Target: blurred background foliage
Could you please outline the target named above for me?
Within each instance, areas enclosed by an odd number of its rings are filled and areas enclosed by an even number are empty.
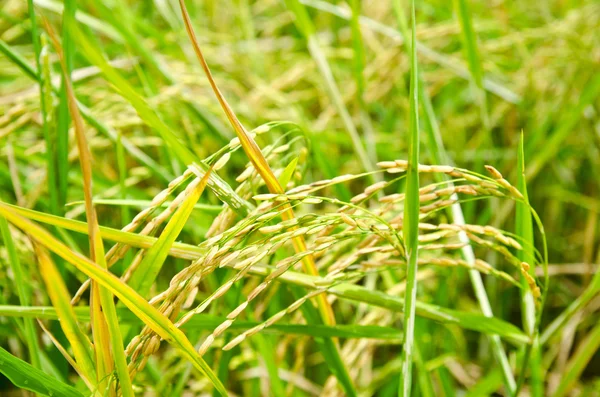
[[[523,131],[529,199],[544,223],[548,242],[552,283],[543,324],[547,324],[587,287],[600,261],[600,197],[600,5],[596,0],[494,1],[471,0],[469,4],[483,76],[484,95],[480,95],[472,73],[453,2],[430,0],[416,2],[419,67],[448,153],[455,165],[481,173],[485,164],[492,164],[516,185],[517,146]],[[363,170],[324,79],[285,3],[277,0],[187,1],[187,5],[206,57],[221,90],[248,129],[273,120],[287,120],[301,125],[307,135],[303,181],[314,181]],[[100,46],[113,65],[147,100],[192,152],[205,159],[235,137],[198,65],[184,29],[177,3],[169,0],[117,1],[77,1],[78,21],[86,36]],[[409,62],[391,1],[368,1],[362,3],[360,23],[364,60],[362,95],[356,75],[350,4],[343,1],[303,0],[344,102],[370,154],[379,161],[407,158],[409,114]],[[4,201],[75,219],[83,219],[82,188],[73,130],[69,132],[66,150],[55,147],[57,157],[55,178],[49,178],[37,85],[7,55],[0,56],[0,198]],[[181,162],[79,51],[71,52],[76,95],[96,119],[130,141],[161,166],[155,169],[128,154],[120,165],[114,137],[91,125],[88,131],[94,166],[94,187],[98,199],[150,200],[185,168]],[[36,62],[26,1],[5,0],[0,3],[0,39],[32,67]],[[463,203],[466,222],[514,230],[513,204],[507,201]],[[485,285],[497,316],[519,322],[518,294],[491,278]],[[465,277],[448,274],[445,301],[456,307],[474,307]],[[593,299],[563,347],[570,350],[599,319],[600,299]],[[138,211],[132,207],[98,205],[100,224],[120,229]],[[63,3],[53,0],[35,0],[38,15],[46,17],[60,31]],[[197,214],[179,239],[199,243],[213,218]],[[223,178],[233,185],[246,162],[244,156],[233,156]],[[595,354],[582,378],[598,384],[600,357]],[[85,252],[86,237],[65,232],[60,238]],[[4,301],[14,301],[5,265],[0,280]],[[50,69],[58,87],[60,80],[56,53],[49,52]],[[433,163],[428,146],[422,144],[421,163]],[[60,110],[55,111],[51,135],[60,132]],[[361,111],[369,115],[373,134],[363,127]],[[203,195],[202,204],[220,204],[213,195]],[[358,194],[365,186],[355,181],[348,188]],[[554,374],[564,369],[567,355],[561,358]],[[10,174],[17,174],[22,186],[16,189]],[[483,353],[465,348],[465,358]],[[493,264],[500,260],[487,253],[484,259]],[[34,275],[34,260],[23,260]],[[264,145],[276,139],[269,135],[260,142]],[[119,181],[120,166],[125,170],[125,181]],[[32,286],[41,288],[39,279],[31,279]],[[181,269],[181,260],[170,259]],[[344,194],[333,189],[329,195]],[[52,200],[50,190],[58,192]]]

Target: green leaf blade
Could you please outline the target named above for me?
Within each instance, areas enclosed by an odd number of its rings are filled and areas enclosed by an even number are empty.
[[[406,200],[404,214],[404,236],[407,261],[407,275],[405,297],[404,324],[404,341],[401,359],[402,363],[399,396],[411,397],[414,333],[416,310],[417,278],[418,244],[420,203],[419,184],[419,174],[418,170],[420,141],[419,132],[418,65],[416,50],[416,19],[414,5],[414,0],[411,4],[412,39],[411,46],[410,99],[409,151],[406,190]]]
[[[0,372],[10,380],[17,387],[47,396],[83,397],[83,394],[73,387],[62,382],[54,378],[24,361],[14,356],[0,346]]]

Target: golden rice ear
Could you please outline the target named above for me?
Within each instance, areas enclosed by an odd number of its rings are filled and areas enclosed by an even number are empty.
[[[274,194],[283,194],[284,191],[261,151],[251,135],[247,132],[218,88],[201,50],[191,23],[189,15],[186,8],[184,0],[179,1],[186,30],[199,61],[220,104],[235,131],[236,134],[244,151],[256,169],[263,179],[270,192]],[[320,295],[317,297],[323,319],[327,324],[331,325],[335,324],[335,317],[331,306],[324,295]],[[318,275],[318,271],[312,255],[307,255],[303,260],[304,270],[311,275]],[[296,252],[304,252],[307,250],[305,241],[303,236],[296,236],[293,241],[294,248]],[[291,219],[295,218],[292,208],[286,203],[286,209],[282,215],[283,219]]]

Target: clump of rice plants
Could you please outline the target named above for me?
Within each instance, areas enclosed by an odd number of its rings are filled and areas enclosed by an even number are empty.
[[[9,1],[0,5],[0,111],[0,235],[0,327],[0,392],[56,396],[236,396],[547,396],[596,395],[600,380],[597,368],[600,328],[597,321],[599,284],[597,226],[599,205],[592,196],[599,183],[584,171],[598,162],[596,129],[600,79],[587,72],[599,59],[574,57],[579,46],[597,54],[600,8],[596,3],[540,4],[544,18],[520,4],[484,6],[478,2],[323,2],[319,0],[107,2]],[[549,50],[571,66],[561,72],[561,62],[544,64]],[[587,145],[584,161],[571,149]],[[543,82],[559,74],[565,78],[552,85]],[[564,96],[555,102],[548,93]]]

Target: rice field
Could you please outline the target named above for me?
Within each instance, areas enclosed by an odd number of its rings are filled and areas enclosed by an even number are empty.
[[[591,0],[487,1],[161,0],[147,1],[3,0],[0,13],[0,395],[91,396],[600,396],[600,198],[600,41],[600,3]]]

